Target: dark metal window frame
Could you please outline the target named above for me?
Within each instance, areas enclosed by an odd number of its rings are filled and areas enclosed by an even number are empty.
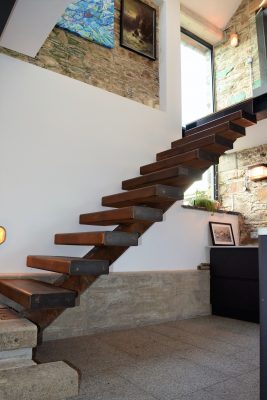
[[[209,43],[199,37],[186,29],[182,27],[181,28],[181,33],[191,38],[197,42],[201,44],[210,50],[211,54],[211,68],[212,90],[212,110],[214,113],[215,105],[215,89],[214,68],[214,53],[213,46]],[[213,183],[214,193],[214,199],[218,201],[218,167],[219,166],[215,165],[213,166],[214,170],[214,175],[213,173],[214,179]],[[182,127],[182,135],[184,138],[185,134],[186,128]]]

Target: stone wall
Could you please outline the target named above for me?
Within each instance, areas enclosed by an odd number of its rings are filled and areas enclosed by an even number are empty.
[[[108,49],[77,36],[64,30],[58,28],[54,28],[35,58],[32,58],[4,48],[0,48],[0,52],[15,57],[19,59],[70,77],[139,102],[155,108],[159,108],[159,62],[150,60],[142,56],[119,46],[120,24],[120,0],[115,0],[115,45],[114,49]],[[155,7],[154,0],[147,0],[146,2],[157,9],[157,27],[159,27],[159,8]],[[157,39],[159,36],[159,32],[157,32]]]
[[[249,5],[254,0],[244,0],[229,23],[225,33],[225,41],[214,48],[215,91],[215,109],[219,110],[244,100],[252,96],[251,77],[251,64],[248,63],[248,58],[252,57],[253,61],[252,66],[253,74],[252,79],[254,88],[260,87],[260,74],[257,37],[255,13],[250,11]],[[232,47],[229,42],[229,35],[234,32],[239,34],[240,42],[238,47]]]
[[[50,326],[44,331],[44,339],[49,340],[67,337],[84,335],[103,331],[116,330],[148,325],[162,322],[187,318],[210,314],[210,304],[209,271],[168,271],[164,272],[120,273],[112,273],[108,276],[101,276],[80,298],[80,306],[66,311]]]
[[[255,182],[249,180],[248,175],[248,166],[263,162],[267,163],[267,144],[252,148],[220,157],[219,170],[219,198],[223,208],[226,210],[236,211],[241,213],[243,217],[240,228],[240,240],[241,244],[255,243],[255,239],[251,239],[251,232],[255,232],[260,227],[267,226],[267,180]]]

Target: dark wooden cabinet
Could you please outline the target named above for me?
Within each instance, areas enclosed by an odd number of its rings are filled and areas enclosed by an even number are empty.
[[[211,295],[212,313],[216,315],[254,322],[259,322],[259,272],[258,247],[217,247],[211,249],[210,254],[211,276]]]

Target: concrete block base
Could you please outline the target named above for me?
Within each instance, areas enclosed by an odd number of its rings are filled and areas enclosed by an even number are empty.
[[[17,368],[2,370],[0,370],[0,400],[62,400],[69,397],[78,395],[78,373],[72,368],[62,361],[50,363],[28,366],[21,368]]]
[[[2,306],[0,314],[0,351],[7,351],[24,348],[32,348],[36,347],[37,343],[37,326],[32,323],[24,318],[22,318],[14,311],[9,309]]]

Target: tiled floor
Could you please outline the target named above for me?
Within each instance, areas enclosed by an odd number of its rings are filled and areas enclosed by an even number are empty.
[[[259,326],[255,324],[217,317],[203,317],[194,319],[173,322],[142,328],[44,343],[39,349],[36,358],[42,362],[58,360],[64,360],[68,362],[80,371],[81,375],[80,395],[70,400],[255,400],[259,400]]]

